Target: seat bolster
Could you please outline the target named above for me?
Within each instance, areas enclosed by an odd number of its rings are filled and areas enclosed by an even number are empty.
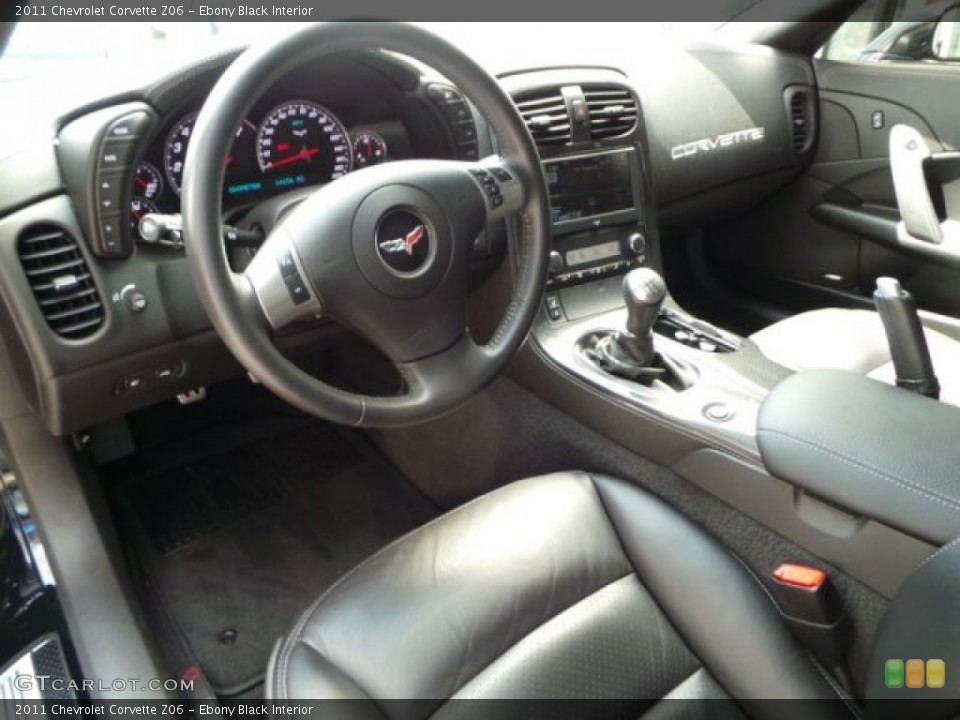
[[[385,549],[342,579],[304,615],[278,653],[275,691],[289,698],[354,697],[350,686],[314,686],[308,679],[319,673],[294,674],[293,668],[313,665],[312,650],[374,700],[433,700],[433,710],[528,634],[606,586],[628,575],[632,570],[587,474],[566,473],[519,482],[482,498],[410,534]]]
[[[798,717],[850,718],[852,709],[838,700],[838,690],[786,630],[774,599],[746,567],[702,530],[664,503],[622,481],[596,475],[593,482],[627,554],[641,580],[692,651],[729,694],[740,701],[760,700],[750,714],[761,717],[770,712],[784,718],[795,712]],[[823,700],[823,707],[814,707],[809,703],[766,703],[762,700]]]
[[[906,582],[892,601],[878,631],[872,655],[867,683],[867,717],[871,720],[889,720],[906,717],[916,720],[943,720],[960,717],[960,683],[957,679],[960,668],[960,570],[960,539],[948,545],[928,558]],[[896,661],[906,664],[909,660],[939,661],[945,676],[942,687],[929,686],[928,668],[924,666],[925,688],[887,687],[887,662]]]

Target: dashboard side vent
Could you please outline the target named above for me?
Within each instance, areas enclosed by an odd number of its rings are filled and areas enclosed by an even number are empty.
[[[591,124],[591,136],[593,140],[599,140],[624,136],[633,131],[638,125],[638,108],[636,100],[628,89],[614,85],[607,86],[584,86],[583,90],[587,105]]]
[[[793,149],[798,152],[804,152],[811,147],[813,136],[813,111],[811,94],[806,90],[794,88],[788,91],[788,104],[791,134],[791,140]]]
[[[105,310],[87,264],[77,245],[76,240],[62,229],[51,225],[36,225],[21,233],[17,247],[20,260],[34,296],[50,328],[61,337],[72,340],[84,339],[96,333],[105,322]]]
[[[524,94],[514,99],[517,107],[538,146],[551,146],[568,144],[572,138],[572,127],[565,99],[559,87]]]

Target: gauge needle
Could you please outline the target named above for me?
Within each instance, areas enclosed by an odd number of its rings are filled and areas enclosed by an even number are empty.
[[[292,164],[304,160],[308,160],[320,152],[319,148],[306,148],[298,153],[289,157],[277,161],[271,164],[269,168],[273,169]]]
[[[138,185],[143,188],[146,188],[148,185],[147,180],[146,182],[143,178],[137,177],[136,176],[135,180]]]

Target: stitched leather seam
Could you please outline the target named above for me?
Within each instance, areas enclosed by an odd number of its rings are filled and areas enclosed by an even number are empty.
[[[924,568],[942,555],[960,544],[960,538],[958,538],[943,547],[928,557],[920,565],[919,564],[914,572],[914,575]]]
[[[511,650],[553,621],[561,617],[581,604],[612,587],[628,579],[638,577],[632,569],[627,574],[600,587],[581,598],[526,633],[474,674],[471,678],[464,682],[454,691],[454,695],[462,690],[500,660]],[[448,703],[456,699],[452,697],[447,700],[436,710],[434,714]]]
[[[337,665],[332,662],[324,653],[311,642],[306,639],[301,638],[299,642],[302,646],[307,648],[313,652],[319,657],[325,660],[346,678],[350,682],[360,690],[366,697],[378,710],[384,718],[388,718],[389,714],[384,710],[369,691],[364,687],[354,678]]]
[[[764,594],[772,605],[778,616],[785,617],[779,605],[769,590],[760,580],[754,572],[738,555],[728,548],[724,546],[723,550],[727,555],[731,557],[743,568]],[[619,541],[619,533],[616,525],[613,520],[609,515],[601,493],[597,489],[594,483],[594,488],[597,493],[600,503],[607,515],[609,521]],[[827,677],[827,681],[832,690],[837,694],[839,698],[849,705],[847,697],[840,687],[833,682],[831,678]],[[669,614],[661,608],[661,611],[666,619],[672,624]],[[659,609],[660,605],[653,593],[650,594]],[[593,481],[595,476],[589,473],[584,473]],[[821,675],[825,671],[814,663]],[[634,569],[642,585],[643,579]],[[621,540],[621,546],[626,554],[626,552]],[[682,634],[678,633],[679,637],[683,638]],[[632,565],[627,554],[628,562]],[[709,672],[705,665],[703,668]],[[855,716],[859,718],[858,714],[854,713]]]
[[[951,509],[960,509],[960,500],[952,496],[945,495],[934,490],[924,487],[898,476],[887,473],[843,454],[838,451],[820,444],[779,431],[761,428],[757,432],[774,435],[815,450],[823,454],[836,459],[850,466],[879,478],[901,489],[926,498]]]
[[[812,664],[818,672],[831,687],[854,717],[859,719],[861,716],[859,710],[851,700],[849,695],[823,667],[814,655],[807,649],[807,654]]]
[[[647,716],[649,712],[654,710],[659,706],[660,702],[665,701],[670,694],[675,692],[684,685],[692,680],[701,673],[705,673],[709,674],[705,667],[701,665],[689,675],[664,694],[664,696],[655,704],[640,716],[640,720]]]

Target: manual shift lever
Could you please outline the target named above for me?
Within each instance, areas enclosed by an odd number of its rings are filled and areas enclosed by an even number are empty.
[[[667,293],[665,281],[656,271],[646,268],[632,270],[626,277],[623,286],[624,297],[628,313],[626,328],[619,333],[617,341],[639,367],[648,367],[656,360],[656,352],[654,345],[654,329]]]
[[[877,308],[883,322],[896,372],[897,386],[936,399],[940,396],[940,385],[934,370],[929,349],[914,299],[896,279],[882,278],[877,281],[877,290],[874,297]]]

